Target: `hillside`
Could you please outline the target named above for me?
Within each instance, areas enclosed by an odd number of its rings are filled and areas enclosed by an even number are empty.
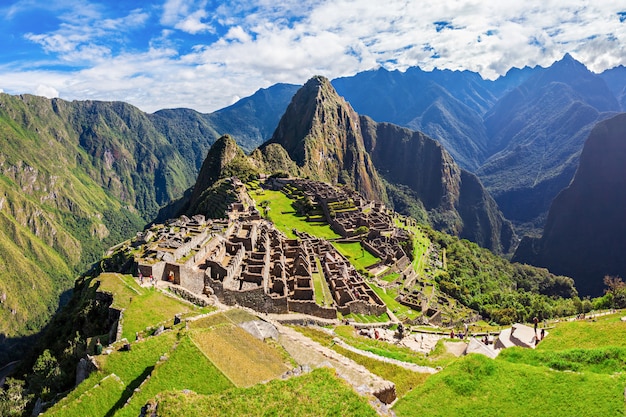
[[[568,275],[574,278],[579,289],[583,294],[600,295],[603,289],[603,279],[605,275],[626,277],[626,263],[622,254],[626,248],[623,239],[626,228],[624,217],[626,210],[626,171],[624,163],[626,159],[626,114],[621,114],[596,125],[587,138],[580,159],[580,163],[572,183],[557,196],[551,206],[542,237],[533,239],[528,238],[523,241],[515,255],[517,260],[547,267],[553,272]]]

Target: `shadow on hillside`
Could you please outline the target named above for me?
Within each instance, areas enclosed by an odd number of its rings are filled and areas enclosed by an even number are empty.
[[[13,361],[25,359],[32,354],[33,349],[37,349],[39,347],[37,343],[48,330],[53,316],[38,332],[28,335],[11,337],[7,337],[3,334],[0,334],[0,368]],[[59,312],[70,300],[73,293],[73,289],[68,289],[59,296],[59,302],[55,314]]]
[[[154,366],[149,366],[135,379],[127,385],[124,391],[119,399],[113,407],[106,413],[104,417],[111,417],[115,414],[117,410],[121,409],[126,403],[128,399],[132,396],[136,388],[138,388],[145,379],[151,374],[154,369]]]

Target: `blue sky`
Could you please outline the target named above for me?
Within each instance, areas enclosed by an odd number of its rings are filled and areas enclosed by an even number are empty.
[[[380,67],[403,70],[407,67],[465,69],[479,72],[483,77],[493,79],[513,67],[549,65],[567,52],[596,72],[626,63],[626,6],[612,0],[577,1],[561,0],[436,0],[311,0],[236,0],[225,2],[205,0],[168,0],[150,1],[128,0],[3,0],[0,4],[0,25],[2,37],[0,52],[0,90],[12,94],[29,93],[72,100],[119,100],[129,102],[148,112],[164,108],[186,107],[207,113],[226,106],[258,89],[280,82],[302,84],[313,75],[324,75],[330,79]]]

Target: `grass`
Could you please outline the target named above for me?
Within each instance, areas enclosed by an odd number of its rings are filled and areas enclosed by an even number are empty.
[[[118,400],[125,390],[125,385],[117,376],[110,374],[103,378],[95,385],[86,391],[84,391],[80,397],[63,407],[58,407],[45,413],[46,416],[63,417],[86,416],[92,416],[103,415],[102,411],[107,409]]]
[[[166,321],[172,321],[176,314],[187,314],[192,313],[199,314],[210,311],[210,309],[196,307],[168,296],[152,288],[140,287],[132,276],[110,273],[104,273],[99,276],[100,290],[112,292],[114,296],[113,307],[124,309],[122,332],[122,337],[133,341],[137,332],[143,332],[146,328],[155,326]]]
[[[556,323],[555,328],[549,330],[549,336],[539,344],[538,350],[561,350],[577,348],[594,348],[600,346],[619,346],[626,347],[626,325],[620,321],[620,315],[609,315],[600,317],[596,321],[586,320]]]
[[[297,417],[340,416],[348,417],[353,416],[377,416],[376,412],[369,406],[367,399],[358,395],[343,381],[336,377],[331,369],[319,368],[307,374],[284,381],[272,381],[266,384],[260,384],[250,388],[231,390],[211,396],[171,392],[159,395],[159,416],[163,417],[184,416],[188,417],[221,416],[289,416]]]
[[[290,369],[285,363],[283,356],[276,348],[253,337],[238,326],[228,324],[201,331],[192,332],[192,339],[198,347],[214,364],[222,372],[237,386],[246,387],[278,377],[285,372]]]
[[[318,273],[313,273],[312,276],[314,286],[315,300],[318,305],[328,307],[333,305],[333,299],[330,290],[323,274],[321,265],[320,260],[316,257],[317,269]]]
[[[363,248],[359,242],[343,243],[333,242],[333,246],[344,256],[346,257],[357,270],[364,270],[368,267],[380,261],[380,258],[376,257]]]
[[[294,229],[327,239],[331,239],[341,237],[333,231],[327,223],[319,222],[307,222],[305,216],[298,216],[292,206],[293,200],[280,191],[264,190],[262,194],[258,194],[254,192],[250,193],[259,208],[262,201],[267,201],[269,209],[268,214],[277,229],[284,233],[289,238],[295,238]]]
[[[203,353],[198,350],[189,337],[185,336],[166,361],[156,366],[147,383],[141,387],[140,391],[136,392],[131,399],[130,403],[117,412],[115,416],[136,416],[140,414],[141,409],[148,401],[159,393],[168,390],[180,390],[187,389],[202,394],[212,394],[234,387],[232,383],[213,365]]]
[[[469,355],[458,360],[442,371],[428,378],[425,383],[412,391],[397,402],[393,409],[399,417],[408,416],[514,416],[547,415],[555,417],[576,416],[624,416],[623,388],[626,381],[626,375],[611,376],[588,373],[558,372],[543,368],[511,363],[503,360],[492,360],[480,355]]]
[[[371,372],[395,384],[397,397],[400,398],[407,394],[408,392],[424,383],[430,374],[414,372],[397,365],[385,362],[355,353],[340,346],[335,345],[331,348],[338,353],[352,360],[368,369]]]
[[[374,284],[368,284],[371,289],[378,295],[391,311],[401,320],[405,318],[414,319],[420,314],[416,311],[402,304],[395,300],[395,296],[397,296],[397,290],[390,288],[384,289]]]
[[[112,413],[123,405],[133,392],[150,373],[161,356],[170,352],[176,340],[176,332],[167,332],[157,337],[151,337],[140,342],[133,343],[130,352],[115,351],[109,355],[101,355],[95,357],[98,363],[99,371],[93,373],[67,396],[60,401],[47,411],[46,415],[55,415],[65,406],[72,409],[74,402],[88,403],[80,407],[96,407],[100,412],[92,414],[67,414],[76,416],[83,415],[104,415],[108,412]],[[96,385],[105,377],[112,374],[116,375],[121,381],[125,388],[119,393],[115,387],[112,394],[108,388],[104,393],[96,395],[83,397],[82,395]]]

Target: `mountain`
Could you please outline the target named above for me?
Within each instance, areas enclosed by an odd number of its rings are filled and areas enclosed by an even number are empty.
[[[272,135],[280,119],[295,93],[302,86],[289,84],[276,84],[266,89],[260,89],[251,96],[239,100],[230,106],[206,115],[205,118],[221,135],[228,134],[237,139],[237,142],[245,152],[250,152],[269,139]]]
[[[485,81],[476,73],[464,71],[435,70],[431,72],[426,72],[414,66],[403,73],[399,71],[388,71],[382,68],[374,71],[362,72],[352,77],[338,78],[332,82],[338,93],[346,98],[360,114],[366,115],[379,122],[387,122],[421,131],[442,143],[462,167],[473,170],[477,168],[486,157],[485,152],[487,138],[481,115],[494,105],[497,99],[488,89],[489,83]]]
[[[366,146],[378,171],[389,184],[407,187],[427,212],[427,219],[435,228],[473,241],[498,253],[507,253],[512,249],[515,242],[515,234],[510,223],[501,214],[495,202],[489,195],[476,176],[458,166],[450,155],[440,143],[421,133],[387,123],[377,123],[367,117],[361,116],[361,124]],[[395,193],[390,193],[392,201],[398,197]]]
[[[346,184],[358,191],[370,200],[386,200],[385,190],[365,148],[357,114],[343,98],[339,97],[328,80],[319,76],[311,79],[294,95],[271,138],[261,147],[261,151],[271,144],[279,144],[284,148],[298,167],[300,176],[336,184]]]
[[[571,184],[559,194],[552,203],[541,239],[525,238],[515,254],[514,260],[547,267],[552,273],[565,274],[574,278],[580,294],[599,295],[603,287],[603,276],[608,275],[626,277],[626,242],[623,238],[626,234],[626,155],[626,112],[597,124],[590,133],[580,157],[579,167]]]
[[[554,196],[569,184],[577,165],[579,153],[590,130],[599,121],[619,110],[619,105],[602,79],[567,54],[562,60],[555,63],[549,68],[536,74],[501,99],[484,117],[489,139],[489,152],[491,156],[476,172],[498,203],[506,217],[518,223],[529,222],[540,225],[542,218]]]

